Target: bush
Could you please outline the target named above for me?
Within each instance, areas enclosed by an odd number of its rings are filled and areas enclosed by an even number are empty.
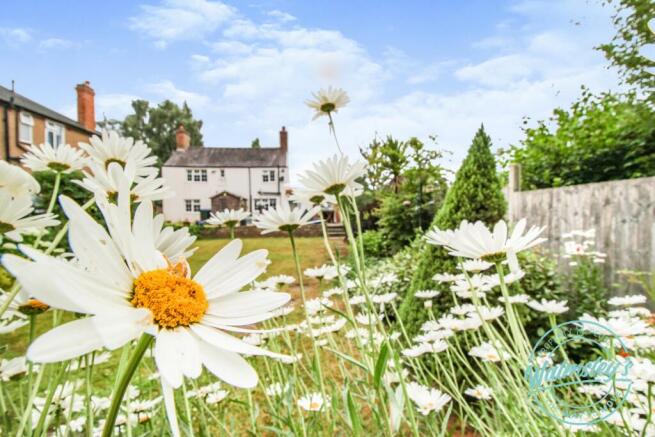
[[[364,253],[369,257],[380,258],[384,257],[388,255],[388,251],[384,236],[382,232],[375,230],[369,230],[362,233],[362,238],[364,249]]]
[[[541,120],[536,127],[525,129],[525,137],[520,146],[512,146],[508,153],[511,160],[521,165],[522,185],[525,189],[549,188],[596,182],[644,177],[655,175],[655,108],[647,102],[639,99],[634,93],[619,95],[608,93],[595,96],[585,89],[580,100],[572,105],[570,110],[556,109],[548,124]]]
[[[488,224],[493,224],[503,218],[506,210],[506,202],[501,191],[500,181],[496,172],[496,164],[491,149],[491,140],[481,125],[474,138],[468,154],[457,173],[456,178],[434,220],[432,226],[442,229],[456,228],[462,220],[476,221],[480,220]],[[410,336],[414,335],[419,329],[422,323],[428,318],[428,314],[420,300],[413,297],[417,290],[436,287],[432,278],[436,273],[455,272],[457,262],[442,248],[423,243],[418,256],[414,259],[415,272],[412,279],[412,283],[400,307],[400,315]]]

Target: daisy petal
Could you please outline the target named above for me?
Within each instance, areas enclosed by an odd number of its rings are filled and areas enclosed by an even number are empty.
[[[247,361],[236,353],[220,349],[201,341],[199,343],[200,352],[203,364],[213,374],[227,383],[234,386],[242,388],[252,388],[256,386],[258,381],[257,374]]]
[[[57,362],[71,359],[101,348],[103,344],[102,340],[97,332],[93,323],[92,318],[85,318],[66,323],[51,330],[37,338],[30,346],[27,352],[27,356],[30,361],[45,363]]]
[[[219,317],[237,317],[250,316],[269,311],[280,307],[287,303],[290,299],[290,295],[287,293],[264,291],[245,291],[247,292],[234,293],[224,296],[222,296],[210,301],[207,313]]]

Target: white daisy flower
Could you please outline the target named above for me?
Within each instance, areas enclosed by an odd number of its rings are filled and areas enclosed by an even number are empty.
[[[265,394],[270,397],[279,397],[283,395],[285,393],[289,391],[290,387],[288,384],[282,385],[282,384],[278,382],[270,385],[265,388]]]
[[[334,287],[327,290],[323,291],[322,296],[328,298],[337,295],[341,295],[345,293],[346,290],[342,288],[338,287]]]
[[[473,397],[479,400],[488,400],[492,399],[492,391],[490,388],[483,385],[477,385],[477,386],[467,389],[464,393],[469,396]]]
[[[16,165],[9,164],[8,162],[0,160],[0,189],[7,191],[12,196],[18,196],[28,194],[36,194],[40,192],[40,186],[34,177],[29,173],[20,167]]]
[[[311,393],[304,396],[297,400],[297,405],[301,408],[306,411],[314,411],[312,412],[320,411],[323,407],[324,404],[329,402],[329,397],[324,398],[321,393],[315,392],[317,393]]]
[[[626,295],[628,296],[614,297],[608,300],[608,304],[615,306],[629,306],[633,305],[642,304],[646,302],[646,296],[642,295]]]
[[[469,312],[468,317],[479,317],[485,321],[492,321],[501,317],[504,313],[504,309],[499,306],[492,307],[484,306],[480,306],[475,309]]]
[[[261,234],[266,234],[278,231],[285,232],[292,232],[300,227],[309,223],[318,212],[318,208],[314,208],[307,210],[301,207],[291,207],[288,202],[283,201],[275,208],[271,208],[254,217],[253,221],[256,226],[262,230]]]
[[[392,302],[398,298],[398,294],[394,292],[389,292],[391,293],[387,293],[378,295],[373,295],[371,298],[372,302],[376,304],[383,305],[387,304]]]
[[[290,285],[296,282],[294,276],[286,275],[282,274],[282,275],[271,276],[265,280],[265,284],[276,288],[285,285]]]
[[[40,231],[48,227],[55,226],[60,223],[52,213],[47,214],[31,215],[34,210],[32,203],[31,195],[26,193],[18,196],[13,196],[8,190],[0,189],[0,234],[15,241],[22,241],[22,235],[31,232],[35,230]]]
[[[437,412],[443,408],[451,399],[450,396],[436,389],[431,389],[414,382],[408,383],[406,388],[408,397],[416,404],[418,410],[421,414],[426,415],[433,411]]]
[[[486,362],[497,362],[505,360],[511,358],[510,354],[506,352],[499,348],[495,347],[491,344],[487,342],[483,342],[478,346],[472,347],[468,353],[470,356],[479,358]]]
[[[541,299],[541,301],[534,300],[527,303],[529,307],[537,311],[542,312],[549,314],[561,314],[566,312],[569,310],[566,300],[562,301],[551,300]]]
[[[503,260],[508,255],[513,256],[518,253],[542,243],[546,239],[538,237],[545,228],[532,227],[524,233],[526,229],[526,219],[520,219],[509,236],[506,221],[501,220],[494,226],[493,231],[489,230],[484,223],[480,221],[473,223],[463,221],[457,229],[444,231],[435,229],[426,234],[425,238],[430,244],[444,246],[452,256],[489,261]]]
[[[438,327],[446,330],[459,331],[474,330],[482,326],[482,321],[477,317],[467,317],[463,319],[457,318],[447,313],[438,320]]]
[[[21,160],[22,164],[33,171],[52,171],[62,173],[70,173],[78,170],[82,170],[87,164],[87,158],[81,150],[74,148],[67,144],[61,145],[55,148],[49,144],[42,144],[30,146],[27,153],[24,154]]]
[[[336,267],[332,265],[324,264],[321,266],[312,268],[308,268],[303,272],[305,276],[316,279],[321,280],[332,280],[338,276],[338,271]]]
[[[273,316],[273,317],[277,317],[286,316],[292,313],[295,309],[296,308],[292,305],[287,305],[272,311],[271,312]]]
[[[432,279],[437,282],[441,283],[448,282],[455,282],[466,278],[463,274],[438,273],[434,275]]]
[[[211,225],[220,226],[225,226],[229,228],[235,227],[242,221],[249,217],[250,213],[242,209],[235,210],[231,209],[226,209],[219,212],[214,213],[210,213],[210,216],[207,220],[207,224]]]
[[[343,89],[329,87],[326,89],[320,89],[318,92],[312,93],[313,100],[306,100],[305,104],[316,111],[313,120],[314,120],[322,116],[326,116],[331,117],[331,113],[336,113],[341,108],[348,104],[350,100],[347,94]]]
[[[10,360],[2,359],[0,362],[0,381],[6,382],[15,377],[26,373],[28,369],[27,366],[26,357],[24,356],[8,359]]]
[[[155,336],[154,358],[160,374],[172,431],[178,436],[171,389],[181,386],[184,377],[197,378],[204,367],[221,379],[234,386],[250,388],[256,386],[257,372],[238,354],[263,355],[280,358],[284,356],[248,344],[224,331],[248,332],[244,327],[271,318],[271,311],[287,303],[290,298],[289,294],[262,291],[238,292],[266,270],[267,250],[257,250],[239,259],[242,246],[240,239],[232,241],[214,256],[191,278],[185,265],[181,263],[171,265],[156,247],[153,237],[153,205],[145,200],[137,208],[132,222],[129,206],[129,194],[123,190],[118,197],[118,204],[100,203],[109,233],[71,199],[60,195],[60,202],[69,220],[69,242],[77,258],[76,264],[71,264],[24,246],[20,248],[31,260],[12,255],[4,255],[1,262],[17,279],[28,293],[53,307],[89,316],[63,324],[38,337],[29,347],[27,356],[30,361],[48,363],[68,360],[102,348],[113,350],[144,334]]]
[[[165,199],[173,196],[174,194],[164,179],[156,176],[156,173],[145,177],[139,177],[136,173],[137,169],[133,161],[129,161],[124,167],[115,162],[110,163],[108,169],[103,168],[96,163],[92,163],[88,166],[92,169],[92,173],[85,172],[85,176],[83,180],[79,181],[73,181],[83,188],[93,193],[97,198],[115,200],[117,193],[125,187],[129,189],[133,202],[140,202],[146,200],[155,201]]]
[[[135,169],[134,172],[136,177],[145,177],[156,176],[158,172],[155,166],[157,162],[157,157],[151,154],[151,149],[139,140],[135,141],[131,138],[122,137],[117,131],[103,131],[101,137],[95,136],[91,137],[90,144],[86,143],[80,143],[80,148],[84,150],[89,156],[91,161],[95,162],[99,167],[108,170],[111,163],[118,163],[122,168],[126,168],[128,163],[132,163]]]
[[[420,290],[415,292],[414,297],[421,299],[431,299],[438,296],[441,292],[437,290]]]
[[[195,241],[197,237],[191,235],[186,227],[180,228],[176,230],[171,227],[164,227],[165,219],[164,214],[158,214],[153,221],[153,238],[155,243],[155,247],[169,260],[176,262],[189,258],[198,248],[189,248]]]
[[[516,303],[527,304],[530,300],[530,296],[529,296],[525,294],[519,294],[515,295],[509,296],[509,303],[512,304],[518,304]],[[505,303],[506,299],[502,296],[500,298],[499,296],[499,301]]]
[[[489,262],[478,259],[473,259],[471,260],[467,260],[462,263],[462,268],[466,271],[477,273],[484,271],[488,269],[494,265]]]
[[[596,318],[588,314],[585,314],[579,318],[582,321],[588,321],[595,322],[592,324],[588,323],[582,324],[582,328],[600,335],[608,335],[607,328],[616,335],[620,337],[624,340],[631,339],[637,336],[652,333],[649,325],[646,321],[636,318]]]
[[[356,321],[361,324],[364,325],[373,325],[377,323],[377,321],[381,319],[381,316],[377,314],[365,313],[360,313],[355,316]]]
[[[313,169],[308,170],[303,174],[299,175],[299,181],[306,191],[314,193],[314,197],[317,197],[329,195],[338,196],[343,194],[348,195],[352,195],[361,189],[361,185],[355,180],[364,176],[366,163],[360,160],[350,164],[348,157],[344,155],[340,156],[335,155],[330,158],[313,163]]]

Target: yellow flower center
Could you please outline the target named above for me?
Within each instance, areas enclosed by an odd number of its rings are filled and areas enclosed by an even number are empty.
[[[142,273],[133,283],[133,296],[130,303],[138,308],[147,308],[152,312],[154,320],[161,328],[174,328],[178,326],[188,326],[201,320],[209,306],[203,287],[196,282],[186,277],[183,270],[173,266],[168,269],[160,269]]]

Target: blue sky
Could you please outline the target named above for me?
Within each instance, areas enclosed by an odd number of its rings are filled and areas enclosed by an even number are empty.
[[[351,96],[352,103],[336,116],[337,129],[343,146],[352,156],[375,135],[392,134],[400,138],[438,136],[438,146],[453,152],[449,166],[455,168],[464,155],[476,128],[483,122],[498,148],[520,140],[523,116],[533,120],[546,118],[555,106],[566,106],[578,96],[582,83],[597,91],[619,88],[617,77],[594,46],[609,40],[613,32],[609,17],[612,11],[595,0],[468,0],[323,2],[280,0],[229,2],[202,0],[181,0],[40,2],[29,0],[4,4],[0,25],[0,84],[8,87],[14,78],[18,92],[74,117],[75,113],[75,84],[89,79],[96,91],[97,117],[121,118],[129,112],[131,99],[187,101],[205,125],[203,130],[206,146],[247,146],[255,136],[265,145],[276,146],[279,127],[286,124],[290,134],[292,172],[302,170],[314,160],[335,152],[323,120],[311,122],[311,112],[302,104],[311,92],[328,85],[342,86]]]

